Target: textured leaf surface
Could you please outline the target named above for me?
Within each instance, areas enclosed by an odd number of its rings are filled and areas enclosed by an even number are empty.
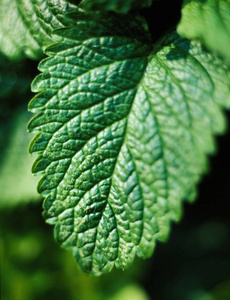
[[[216,53],[220,54],[230,62],[230,50],[229,52],[230,44],[230,0],[185,0],[184,6],[182,10],[182,18],[179,24],[178,29],[179,34],[187,38],[200,40],[206,46],[211,50],[215,51]]]
[[[138,9],[148,7],[150,6],[153,0],[146,0],[142,1],[136,0],[125,0],[127,1],[121,0],[82,0],[80,6],[87,10],[93,10],[95,9],[109,11],[113,11],[121,13],[126,13],[131,9]]]
[[[195,194],[195,186],[207,166],[206,155],[215,151],[213,133],[222,133],[226,125],[220,108],[230,106],[229,81],[229,71],[224,67],[222,62],[203,50],[200,44],[182,39],[174,34],[156,51],[152,53],[144,22],[139,18],[128,16],[124,20],[121,16],[101,15],[97,13],[93,16],[78,16],[78,21],[75,27],[56,31],[57,36],[64,37],[64,42],[50,48],[48,52],[49,57],[40,63],[39,68],[42,72],[33,82],[33,90],[38,93],[29,105],[30,111],[38,113],[29,124],[29,130],[38,134],[32,142],[30,148],[31,153],[40,154],[33,166],[33,173],[43,174],[38,189],[41,194],[46,197],[44,204],[44,214],[48,222],[55,225],[55,237],[62,246],[73,250],[76,259],[82,269],[95,275],[109,272],[114,266],[125,269],[131,264],[135,256],[148,257],[152,254],[156,239],[165,240],[168,234],[170,220],[179,220],[181,213],[181,200],[193,201]]]
[[[15,60],[19,60],[25,57],[34,59],[38,59],[42,57],[44,49],[53,42],[51,35],[53,29],[62,27],[63,17],[66,12],[71,12],[77,8],[63,0],[0,0],[0,51],[10,58]]]

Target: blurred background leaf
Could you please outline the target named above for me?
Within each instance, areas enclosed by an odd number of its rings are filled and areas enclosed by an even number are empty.
[[[0,196],[1,194],[0,208],[13,206],[23,202],[34,201],[39,198],[36,187],[38,179],[31,174],[31,169],[33,158],[28,155],[28,148],[30,137],[26,130],[26,126],[31,115],[26,110],[26,105],[21,109],[14,113],[10,125],[12,126],[11,130],[7,133],[10,137],[4,135],[2,138],[3,142],[8,139],[5,149],[0,153],[1,158],[0,165]]]
[[[39,199],[36,189],[38,178],[33,177],[31,174],[31,169],[33,158],[29,157],[28,152],[28,147],[31,136],[26,129],[28,121],[31,116],[27,111],[27,104],[32,95],[30,91],[30,84],[36,70],[35,64],[30,61],[27,61],[23,63],[13,63],[8,60],[2,55],[0,55],[0,196],[0,209],[7,207],[12,207],[22,202],[26,202]]]
[[[57,300],[61,299],[70,300],[76,299],[83,300],[114,300],[118,299],[148,300],[150,299],[142,287],[137,283],[137,279],[142,276],[142,265],[137,264],[127,272],[114,272],[102,278],[94,278],[78,270],[77,266],[70,252],[62,249],[54,242],[52,235],[52,229],[45,224],[41,214],[41,209],[40,205],[34,203],[27,206],[21,206],[14,210],[1,211],[0,216],[2,224],[2,228],[1,243],[3,247],[3,257],[1,271],[3,276],[2,281],[2,299],[7,300],[32,300],[42,299]]]

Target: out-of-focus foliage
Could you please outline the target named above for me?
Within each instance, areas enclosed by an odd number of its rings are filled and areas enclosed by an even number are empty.
[[[85,0],[81,1],[80,6],[87,10],[101,10],[114,11],[120,13],[126,13],[130,10],[133,9],[137,9],[149,7],[151,4],[152,0],[141,0],[143,1],[135,0],[125,0],[127,1],[121,0]]]
[[[28,147],[30,136],[26,130],[27,123],[31,115],[27,111],[27,101],[31,98],[30,85],[33,75],[30,68],[32,66],[30,62],[22,63],[13,63],[8,60],[2,55],[0,55],[0,196],[0,209],[6,207],[12,207],[23,202],[33,201],[39,199],[36,190],[37,178],[32,176],[30,171],[33,158],[28,156]]]
[[[26,58],[37,59],[41,59],[44,55],[44,51],[46,47],[53,43],[52,37],[51,36],[53,29],[59,28],[63,26],[62,21],[63,16],[65,13],[74,11],[78,8],[64,0],[0,0],[0,51],[13,60],[21,60]]]
[[[1,108],[1,121],[3,116],[3,111],[6,116],[10,115],[9,110],[4,106],[11,104],[11,110],[14,110],[17,106],[21,105],[21,102],[26,103],[24,96],[30,91],[30,87],[32,76],[31,71],[29,71],[28,64],[16,62],[12,62],[8,59],[2,54],[0,52],[0,86]]]
[[[182,12],[182,17],[177,29],[180,35],[189,39],[195,39],[200,41],[209,49],[215,53],[221,55],[225,58],[228,63],[230,63],[230,53],[229,49],[230,41],[230,0],[184,0]]]
[[[24,106],[21,111],[16,111],[11,122],[12,129],[9,131],[10,137],[4,150],[0,154],[1,158],[0,165],[0,196],[1,194],[0,208],[7,206],[14,206],[19,203],[31,201],[35,200],[39,198],[36,192],[37,178],[32,176],[31,177],[30,167],[34,158],[28,156],[27,152],[28,152],[29,137],[26,129],[26,125],[30,117],[29,113],[26,111],[26,107]]]
[[[16,210],[1,212],[0,215],[2,226],[1,245],[3,245],[3,257],[1,269],[2,274],[4,274],[2,282],[2,295],[4,300],[49,300],[90,300],[150,300],[146,292],[136,280],[142,277],[142,265],[138,264],[126,273],[115,272],[106,277],[100,279],[92,277],[81,272],[73,261],[71,253],[59,248],[53,240],[51,228],[47,227],[39,213],[40,209],[40,205],[34,205],[20,207]]]

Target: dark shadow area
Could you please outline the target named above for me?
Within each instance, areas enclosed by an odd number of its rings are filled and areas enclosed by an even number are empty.
[[[176,29],[176,26],[180,19],[180,12],[183,0],[163,0],[159,1],[154,1],[151,7],[146,9],[142,9],[141,14],[146,18],[152,38],[153,43],[155,42],[165,34],[169,32],[171,32]]]
[[[8,144],[11,138],[11,133],[15,125],[14,120],[17,113],[23,109],[27,109],[28,102],[32,97],[33,95],[30,90],[30,85],[34,77],[38,74],[37,67],[37,62],[28,60],[21,62],[10,62],[7,58],[0,54],[0,167],[1,165],[1,160],[4,159],[4,154]]]

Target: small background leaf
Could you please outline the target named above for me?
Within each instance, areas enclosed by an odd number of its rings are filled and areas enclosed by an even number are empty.
[[[215,53],[221,55],[225,58],[228,63],[230,63],[230,50],[229,52],[230,45],[230,0],[185,0],[183,6],[182,13],[182,17],[177,29],[180,35],[189,39],[195,39],[200,41],[209,49]]]
[[[0,51],[12,60],[20,60],[25,58],[40,59],[43,57],[43,50],[48,46],[53,43],[51,36],[52,30],[63,26],[62,23],[65,13],[69,12],[76,11],[77,7],[63,0],[0,0]]]
[[[28,156],[28,146],[30,137],[26,130],[26,125],[31,115],[26,111],[26,106],[24,106],[21,111],[16,112],[12,115],[11,126],[14,129],[10,131],[10,140],[5,148],[3,152],[0,153],[0,195],[1,193],[0,209],[5,207],[9,208],[17,206],[18,204],[25,203],[33,201],[38,201],[39,198],[36,192],[37,178],[31,176],[30,168],[33,158]],[[8,137],[4,136],[5,140]]]

